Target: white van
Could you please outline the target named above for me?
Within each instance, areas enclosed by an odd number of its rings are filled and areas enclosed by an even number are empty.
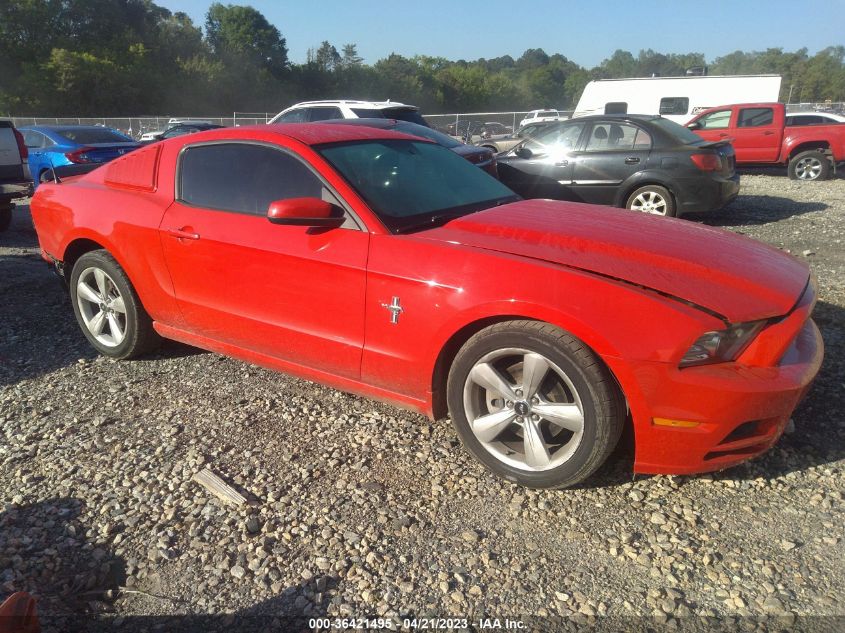
[[[739,103],[778,102],[782,77],[778,75],[737,75],[733,76],[699,76],[610,79],[590,81],[585,88],[575,110],[574,117],[596,114],[659,114],[680,124],[684,124],[700,111],[716,106]]]

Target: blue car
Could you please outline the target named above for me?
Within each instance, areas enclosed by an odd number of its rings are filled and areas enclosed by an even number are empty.
[[[19,128],[29,153],[28,163],[36,188],[43,174],[53,168],[66,165],[105,163],[140,146],[138,142],[114,129],[98,126],[83,126],[79,125],[57,126],[38,125]]]

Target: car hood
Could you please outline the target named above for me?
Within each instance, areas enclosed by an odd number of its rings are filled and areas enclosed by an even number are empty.
[[[775,248],[737,234],[680,220],[591,205],[543,200],[529,200],[509,204],[468,215],[422,233],[417,236],[551,262],[639,285],[699,306],[731,322],[741,322],[784,315],[794,307],[808,283],[809,269],[805,264]]]

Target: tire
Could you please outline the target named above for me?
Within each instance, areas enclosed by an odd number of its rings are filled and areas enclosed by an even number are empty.
[[[647,185],[637,189],[631,193],[627,200],[625,205],[627,209],[641,212],[669,217],[675,217],[676,213],[676,208],[674,200],[671,194],[666,188],[656,185]]]
[[[830,177],[831,167],[828,157],[823,153],[817,150],[809,150],[797,154],[789,161],[788,168],[788,175],[789,179],[806,181],[825,180]]]
[[[466,449],[493,473],[515,483],[531,488],[565,488],[582,482],[602,465],[615,447],[623,430],[626,414],[623,397],[609,371],[592,350],[570,334],[547,323],[521,320],[498,323],[481,330],[469,339],[455,357],[448,376],[447,399],[451,420]],[[525,367],[530,367],[533,380],[524,381]]]
[[[489,145],[481,145],[480,147],[485,148],[483,149],[488,149],[493,152],[494,155],[498,154],[498,150],[495,146]]]
[[[12,206],[0,206],[0,232],[6,231],[9,227],[11,223],[12,217]]]
[[[112,256],[106,250],[95,250],[82,255],[73,266],[70,281],[70,293],[75,316],[85,336],[99,353],[110,358],[125,359],[140,356],[156,348],[162,340],[152,328],[152,320],[143,307],[131,283],[123,270]]]

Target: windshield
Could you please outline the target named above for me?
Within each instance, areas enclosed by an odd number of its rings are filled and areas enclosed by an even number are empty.
[[[65,139],[80,144],[121,143],[134,142],[134,140],[114,130],[107,128],[66,128],[58,130],[57,133]]]
[[[383,139],[372,141],[360,141],[320,146],[315,148],[352,186],[391,231],[400,232],[431,227],[457,217],[518,199],[517,195],[494,178],[451,151],[435,144],[421,141]]]
[[[654,125],[678,140],[682,143],[686,145],[703,143],[704,139],[687,128],[668,119],[662,118],[656,118],[649,121]]]

